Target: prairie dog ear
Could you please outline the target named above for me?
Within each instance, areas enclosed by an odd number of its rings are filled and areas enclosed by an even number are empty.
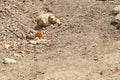
[[[57,18],[53,15],[51,15],[48,17],[48,21],[52,24],[56,24],[56,22]]]

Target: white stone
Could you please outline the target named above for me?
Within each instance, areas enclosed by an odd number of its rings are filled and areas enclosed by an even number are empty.
[[[29,43],[32,44],[37,44],[37,41],[33,40],[30,40]]]
[[[7,49],[11,46],[9,44],[5,44],[5,48]]]
[[[20,57],[22,56],[18,54],[14,54],[15,57]]]
[[[20,53],[25,54],[25,52],[24,51],[20,51]]]
[[[16,60],[9,58],[5,58],[3,62],[3,63],[8,64],[15,64],[16,62]]]

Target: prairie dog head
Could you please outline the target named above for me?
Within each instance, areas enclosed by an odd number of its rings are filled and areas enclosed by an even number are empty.
[[[52,24],[56,24],[61,25],[60,20],[53,15],[51,15],[48,17],[48,21]]]
[[[57,19],[54,15],[50,15],[48,18],[48,21],[52,24],[56,24]]]

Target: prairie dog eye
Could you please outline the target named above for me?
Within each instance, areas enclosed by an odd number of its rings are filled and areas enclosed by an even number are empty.
[[[52,24],[55,24],[57,19],[55,16],[52,15],[48,17],[48,21]]]

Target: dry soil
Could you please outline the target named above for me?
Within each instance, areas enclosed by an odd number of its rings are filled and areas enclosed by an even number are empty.
[[[0,80],[120,80],[120,29],[115,27],[115,26],[110,24],[114,17],[115,16],[110,14],[112,10],[116,5],[120,4],[120,0],[95,1],[97,0],[0,0],[0,42]],[[43,28],[37,27],[36,24],[32,23],[32,18],[42,13],[47,13],[51,12],[57,16],[61,20],[62,25],[58,26],[59,25],[50,26]],[[50,45],[44,44],[30,44],[29,42],[31,39],[27,36],[31,34],[31,30],[39,31],[43,33],[43,38],[51,41]],[[3,59],[8,57],[14,59],[18,62],[15,64],[2,64]],[[4,47],[7,45],[11,45],[9,48]],[[15,56],[17,53],[18,57]]]

